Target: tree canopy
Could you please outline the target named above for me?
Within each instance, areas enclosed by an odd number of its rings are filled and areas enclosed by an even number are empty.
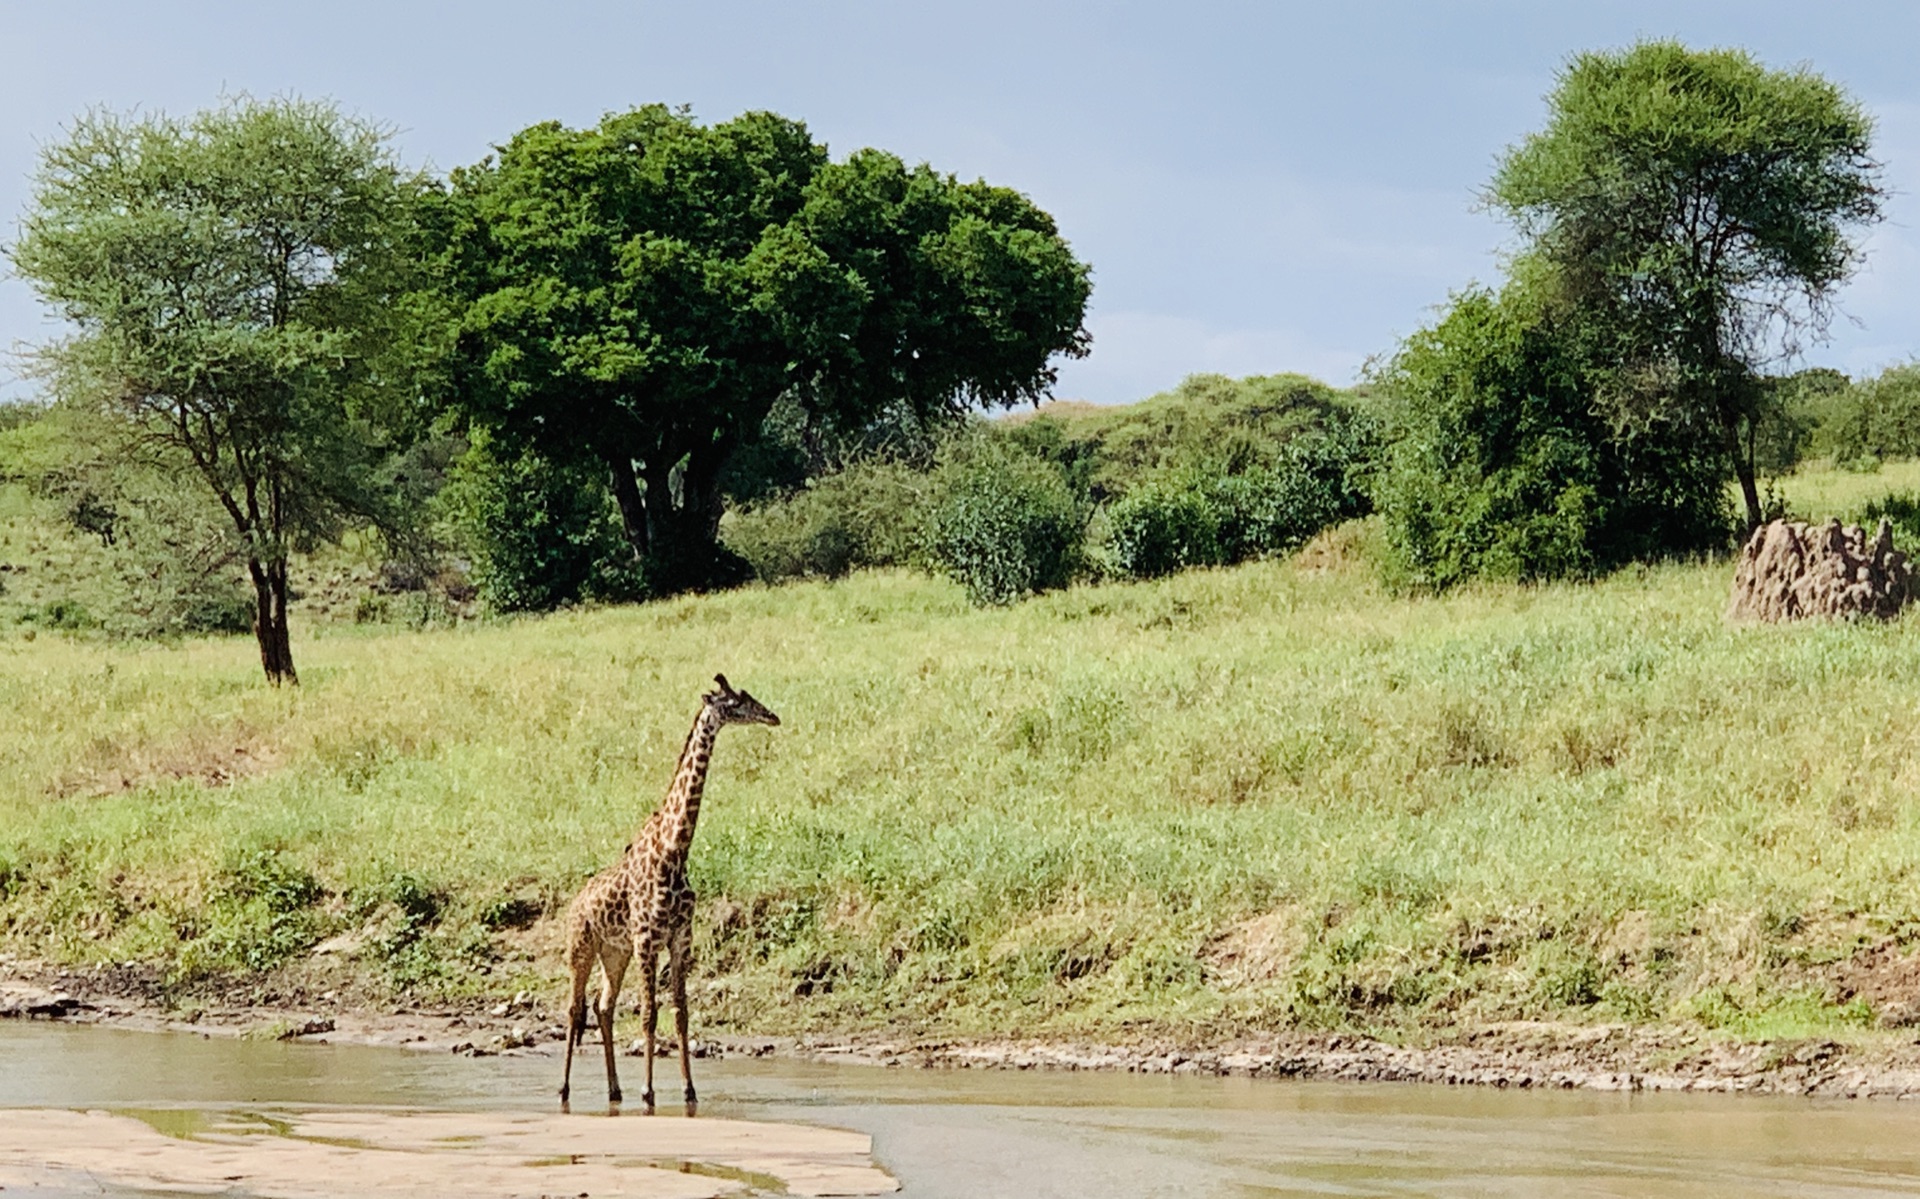
[[[704,127],[682,110],[655,105],[608,117],[591,130],[546,123],[522,131],[485,162],[453,173],[448,278],[466,303],[452,383],[453,405],[508,443],[531,446],[557,461],[596,463],[606,471],[629,541],[656,591],[713,583],[722,570],[717,534],[724,466],[738,450],[755,442],[776,402],[789,399],[825,423],[853,428],[895,405],[923,414],[970,405],[1007,405],[1044,395],[1054,380],[1053,356],[1084,354],[1089,339],[1081,323],[1091,281],[1046,214],[1017,192],[949,177],[870,149],[835,164],[801,123],[763,112]]]
[[[1807,339],[1825,335],[1835,292],[1860,264],[1859,231],[1880,219],[1885,192],[1871,149],[1872,121],[1840,88],[1807,69],[1769,70],[1740,50],[1695,51],[1671,41],[1650,41],[1619,51],[1580,54],[1567,65],[1550,97],[1548,126],[1507,153],[1487,192],[1488,203],[1512,216],[1528,243],[1525,252],[1555,278],[1566,300],[1581,310],[1580,335],[1592,339],[1590,361],[1612,364],[1598,379],[1600,402],[1616,427],[1669,422],[1715,439],[1742,486],[1749,524],[1761,520],[1750,426],[1764,401],[1761,368],[1794,356]]]
[[[269,680],[297,682],[287,629],[287,554],[337,535],[348,523],[379,519],[389,499],[376,474],[382,448],[381,426],[405,401],[418,335],[409,296],[420,251],[412,214],[426,184],[396,165],[383,131],[320,102],[238,99],[186,119],[91,113],[45,151],[12,260],[16,269],[77,331],[43,350],[40,361],[63,401],[102,418],[92,426],[118,456],[142,455],[199,480],[220,504],[240,545],[256,597],[255,630]]]

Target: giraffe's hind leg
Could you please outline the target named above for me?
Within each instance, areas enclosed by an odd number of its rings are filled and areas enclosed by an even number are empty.
[[[608,1084],[608,1097],[610,1104],[622,1102],[622,1093],[617,1076],[615,1063],[614,1023],[618,997],[628,963],[628,954],[612,945],[602,946],[600,955],[603,977],[601,992],[598,1003],[598,1023],[602,1041]]]
[[[570,1077],[574,1051],[584,1035],[587,989],[595,959],[592,947],[582,938],[570,938],[569,951],[570,989],[568,1007],[569,1021],[560,1098],[563,1110],[568,1106],[570,1098]]]
[[[645,1057],[646,1085],[643,1098],[645,1114],[652,1115],[655,1110],[654,1070],[656,1049],[658,956],[655,942],[650,937],[639,947],[637,955],[641,971],[641,1006]]]
[[[675,1006],[675,1024],[684,1089],[685,1113],[689,1116],[695,1115],[697,1110],[697,1096],[691,1077],[689,1046],[689,1017],[686,986],[686,976],[691,960],[691,924],[680,926],[668,945],[668,968],[672,998]]]

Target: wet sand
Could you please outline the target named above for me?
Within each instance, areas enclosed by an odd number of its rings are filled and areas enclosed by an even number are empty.
[[[892,1193],[898,1184],[871,1163],[869,1136],[825,1128],[723,1119],[575,1119],[555,1114],[370,1109],[318,1111],[271,1109],[249,1113],[152,1113],[145,1119],[97,1110],[19,1109],[0,1111],[0,1188],[51,1190],[99,1187],[201,1194],[236,1193],[274,1199],[447,1195],[478,1199],[516,1199],[520,1196],[632,1196],[638,1199],[710,1199],[747,1190],[810,1196],[865,1196]]]

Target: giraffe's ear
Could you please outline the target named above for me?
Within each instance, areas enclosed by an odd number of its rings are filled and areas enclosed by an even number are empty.
[[[723,673],[715,675],[714,680],[718,685],[722,693],[730,695],[734,693]]]

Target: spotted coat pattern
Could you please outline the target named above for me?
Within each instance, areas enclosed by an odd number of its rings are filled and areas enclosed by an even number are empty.
[[[569,1101],[573,1051],[583,1038],[587,1020],[587,988],[595,963],[601,966],[602,984],[594,1006],[605,1058],[610,1103],[622,1100],[614,1062],[613,1018],[624,975],[631,961],[639,961],[647,1084],[642,1100],[648,1113],[655,1109],[653,1078],[657,1007],[658,956],[666,952],[687,1111],[692,1115],[697,1101],[690,1073],[686,992],[695,896],[686,878],[687,857],[693,838],[714,742],[721,728],[732,723],[779,725],[779,717],[744,691],[733,691],[722,676],[716,676],[717,690],[705,694],[666,797],[614,865],[594,876],[572,900],[567,915],[567,958],[571,979],[565,1071],[560,1095],[563,1106]]]

